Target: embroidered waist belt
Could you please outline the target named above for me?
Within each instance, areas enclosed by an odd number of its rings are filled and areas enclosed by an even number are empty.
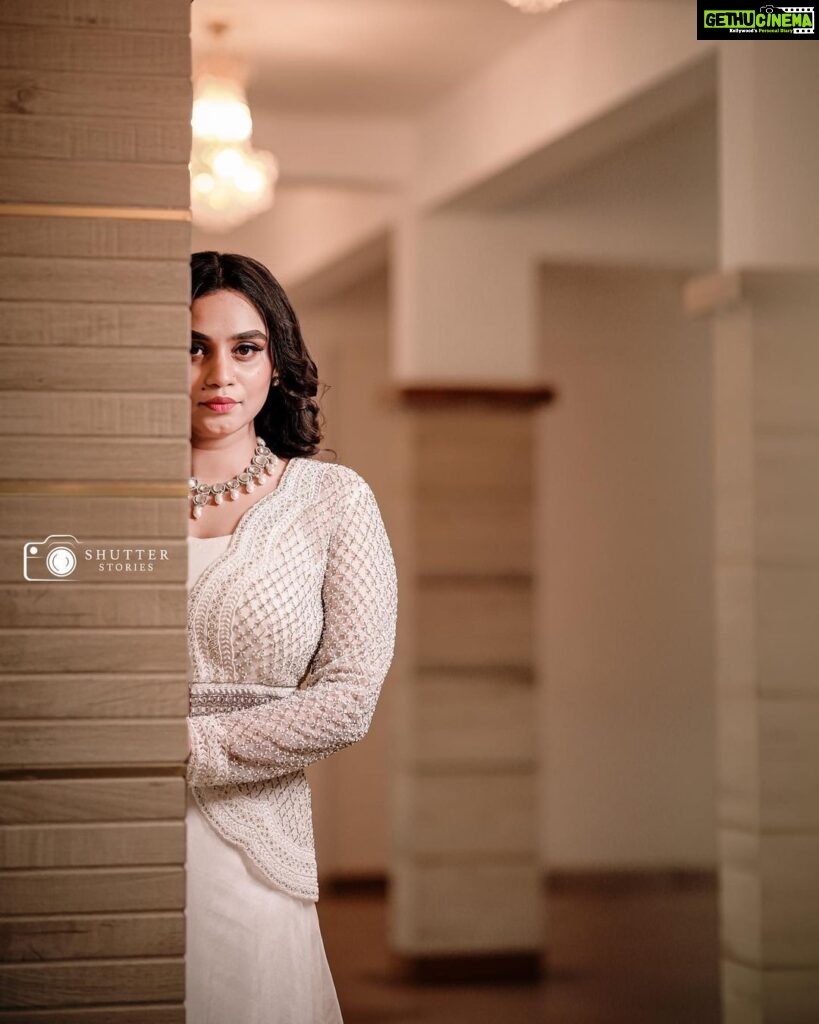
[[[190,688],[190,712],[191,716],[221,713],[250,708],[268,703],[272,700],[284,698],[296,692],[296,686],[271,686],[260,684],[225,684],[191,683]]]

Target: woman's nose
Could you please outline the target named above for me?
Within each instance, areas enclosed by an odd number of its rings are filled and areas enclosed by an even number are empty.
[[[206,377],[206,383],[220,386],[233,381],[233,370],[230,353],[218,351],[212,354],[207,364]]]

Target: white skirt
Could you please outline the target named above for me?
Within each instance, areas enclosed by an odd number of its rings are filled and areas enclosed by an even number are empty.
[[[343,1024],[340,1007],[321,936],[316,904],[270,886],[241,849],[227,842],[208,824],[188,787],[186,819],[187,842],[186,955],[186,1024]]]

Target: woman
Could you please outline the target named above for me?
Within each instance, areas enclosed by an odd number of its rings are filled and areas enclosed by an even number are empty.
[[[261,263],[238,255],[201,252],[192,256],[191,428],[192,462],[188,614],[190,681],[187,832],[187,902],[186,1007],[188,1024],[338,1024],[342,1017],[319,929],[317,873],[306,766],[361,739],[367,732],[394,650],[398,589],[393,556],[374,494],[362,477],[348,466],[314,459],[320,439],[316,367],[305,346],[296,316],[279,284]]]

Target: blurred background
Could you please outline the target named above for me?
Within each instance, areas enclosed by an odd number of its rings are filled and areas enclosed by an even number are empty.
[[[786,278],[817,266],[817,202],[803,199],[818,150],[799,121],[784,117],[819,85],[815,49],[778,41],[698,42],[696,4],[671,0],[573,0],[564,3],[491,0],[195,0],[192,38],[195,95],[233,87],[252,113],[252,139],[239,144],[194,131],[193,248],[246,252],[270,266],[293,298],[327,391],[328,445],[372,482],[399,560],[402,597],[397,655],[368,741],[310,770],[323,889],[320,916],[347,1021],[705,1022],[728,1019],[761,1021],[749,964],[810,967],[808,989],[817,984],[817,959],[752,939],[760,899],[789,899],[753,877],[751,781],[765,753],[751,745],[758,726],[747,692],[750,594],[736,487],[742,459],[732,399],[752,345]],[[765,1020],[803,1020],[792,1003],[766,1010]],[[788,393],[769,420],[781,432]]]

